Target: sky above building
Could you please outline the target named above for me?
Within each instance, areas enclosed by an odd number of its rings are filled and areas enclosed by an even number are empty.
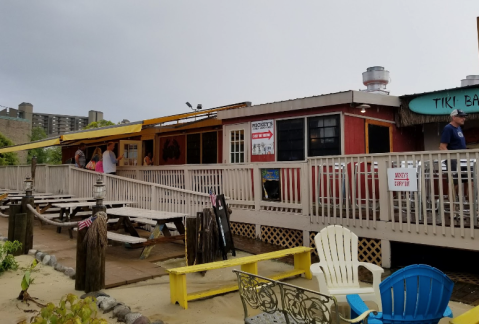
[[[432,0],[410,1],[204,1],[148,1],[105,0],[99,1],[40,1],[2,0],[0,8],[0,105],[16,108],[22,102],[31,102],[37,112],[87,116],[89,110],[103,110],[105,118],[116,122],[126,119],[134,121],[189,111],[185,102],[210,108],[246,101],[258,104],[343,91],[365,89],[361,76],[367,67],[379,65],[390,71],[391,82],[387,87],[393,95],[411,94],[460,86],[460,80],[471,74],[479,74],[478,40],[476,18],[479,14],[479,0],[445,1]]]

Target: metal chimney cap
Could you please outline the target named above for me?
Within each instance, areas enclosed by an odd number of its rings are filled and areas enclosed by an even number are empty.
[[[370,71],[384,71],[385,69],[384,67],[380,66],[375,66],[367,68],[368,73]]]

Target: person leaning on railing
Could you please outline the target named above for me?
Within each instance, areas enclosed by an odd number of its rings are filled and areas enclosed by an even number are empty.
[[[451,118],[451,122],[444,127],[441,137],[439,149],[442,150],[461,150],[466,149],[466,143],[465,138],[463,134],[461,126],[463,126],[468,115],[463,111],[459,109],[455,109],[450,114]],[[457,166],[458,162],[457,159],[451,159],[450,163],[451,165],[451,171],[453,172],[457,172]],[[457,173],[453,173],[453,178],[454,188],[457,193],[458,183],[458,177]],[[464,196],[468,196],[468,186],[466,185],[464,189]],[[462,183],[467,183],[467,178],[463,177],[462,179]],[[463,170],[461,167],[459,172],[464,171],[468,169]]]

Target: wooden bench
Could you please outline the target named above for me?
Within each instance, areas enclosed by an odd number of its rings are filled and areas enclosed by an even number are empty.
[[[338,305],[337,301],[334,297],[311,290],[241,271],[233,270],[237,276],[239,287],[239,292],[244,311],[244,322],[248,324],[263,323],[358,323],[364,320],[370,313],[375,311],[369,310],[354,319],[346,319],[342,317],[338,309]],[[279,289],[279,297],[277,292]]]
[[[135,236],[121,234],[113,232],[107,231],[107,238],[110,240],[127,243],[133,244],[146,242],[148,240],[147,239],[139,237],[135,237]]]
[[[178,268],[168,270],[170,279],[170,294],[171,304],[179,303],[180,306],[187,310],[188,301],[190,301],[238,290],[238,284],[189,294],[187,293],[186,274],[237,266],[241,266],[241,270],[247,272],[254,274],[258,274],[257,262],[262,261],[281,258],[290,255],[294,255],[294,270],[281,273],[270,276],[271,279],[278,280],[298,275],[304,274],[307,279],[311,279],[312,275],[310,271],[311,259],[310,255],[312,248],[306,247],[297,247],[288,249],[234,259]]]

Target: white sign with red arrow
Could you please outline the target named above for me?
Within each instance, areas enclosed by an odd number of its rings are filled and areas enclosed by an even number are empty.
[[[264,120],[262,121],[256,121],[251,123],[252,152],[252,155],[257,155],[274,154],[274,120]]]
[[[417,191],[417,170],[414,168],[388,168],[387,171],[388,183],[388,187],[389,191]]]

